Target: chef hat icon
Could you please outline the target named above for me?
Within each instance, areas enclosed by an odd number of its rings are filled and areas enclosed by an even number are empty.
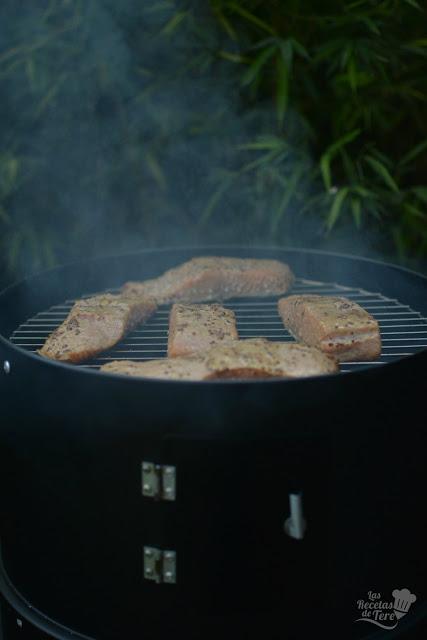
[[[394,610],[397,620],[406,615],[412,603],[416,602],[416,596],[407,589],[405,588],[400,590],[398,589],[393,589],[392,595],[394,598]]]

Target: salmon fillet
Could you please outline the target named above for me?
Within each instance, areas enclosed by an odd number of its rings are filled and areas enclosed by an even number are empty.
[[[133,377],[139,377],[176,380],[204,380],[207,373],[203,357],[198,353],[194,355],[171,358],[166,358],[141,362],[137,361],[113,361],[101,366],[100,370],[105,372],[125,375]]]
[[[257,296],[255,297],[282,295],[291,287],[294,277],[288,265],[276,260],[248,259],[221,257],[198,257],[166,272],[157,278],[140,282],[129,282],[124,285],[125,292],[154,298],[159,304],[171,302],[197,302],[226,299],[236,297]]]
[[[170,314],[168,344],[168,356],[173,357],[185,355],[199,351],[205,350],[217,344],[238,340],[235,315],[233,311],[218,304],[174,304]]]
[[[331,297],[316,295],[294,295],[279,300],[278,309],[285,326],[296,339],[320,349],[325,353],[333,355],[340,361],[366,361],[373,360],[379,357],[381,353],[381,340],[378,322],[364,309],[360,305],[343,297]]]
[[[155,312],[157,307],[154,300],[137,298],[124,295],[105,294],[85,299],[79,300],[75,303],[66,319],[47,339],[44,345],[39,351],[41,355],[51,359],[72,363],[78,363],[91,358],[117,344],[134,327],[145,320]]]
[[[243,340],[213,347],[206,351],[186,356],[141,362],[125,361],[114,361],[102,366],[101,371],[133,376],[177,380],[211,380],[229,378],[239,379],[258,378],[297,378],[338,372],[338,366],[335,359],[314,348],[294,343],[272,342],[262,338]]]

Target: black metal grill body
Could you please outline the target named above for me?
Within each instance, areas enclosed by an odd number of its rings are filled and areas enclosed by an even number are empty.
[[[11,364],[1,383],[2,502],[4,506],[1,531],[4,569],[3,590],[11,601],[26,603],[58,623],[90,638],[167,637],[171,632],[193,637],[248,637],[254,630],[268,638],[297,637],[316,631],[326,618],[333,637],[366,637],[369,630],[354,623],[357,616],[356,601],[375,589],[385,594],[404,585],[419,596],[413,619],[420,624],[427,592],[424,545],[426,418],[425,402],[427,354],[424,345],[427,310],[427,282],[421,275],[371,261],[306,251],[215,249],[155,251],[59,268],[10,288],[0,296],[0,360]],[[404,323],[407,337],[418,337],[406,356],[388,357],[388,364],[347,368],[350,373],[293,381],[270,381],[195,383],[139,380],[98,373],[94,368],[73,367],[44,360],[7,340],[32,317],[83,293],[118,287],[126,280],[152,277],[194,255],[206,253],[278,258],[287,261],[300,279],[342,285],[398,302],[397,318],[386,325]],[[169,503],[144,498],[141,489],[141,463],[145,460],[177,467],[177,500]],[[156,584],[143,578],[143,545],[177,551],[177,584]],[[297,541],[284,534],[283,525],[288,512],[288,494],[303,490],[307,529],[305,540]],[[48,637],[70,637],[56,626]]]

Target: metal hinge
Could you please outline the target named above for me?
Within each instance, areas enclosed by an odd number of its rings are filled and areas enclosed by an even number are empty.
[[[176,501],[176,467],[168,465],[161,465],[145,461],[142,464],[142,493],[144,496],[159,500]]]
[[[153,547],[144,546],[144,578],[155,582],[159,584],[163,583],[176,584],[176,552],[171,550],[163,550]]]

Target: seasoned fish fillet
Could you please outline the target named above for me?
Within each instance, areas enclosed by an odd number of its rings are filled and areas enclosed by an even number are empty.
[[[129,282],[124,285],[125,292],[154,298],[158,303],[177,302],[198,302],[216,300],[223,300],[235,297],[257,296],[256,297],[280,295],[286,292],[292,285],[294,278],[290,268],[285,264],[276,260],[248,259],[221,257],[196,257],[154,279],[141,282]]]
[[[65,321],[48,337],[43,347],[39,350],[40,354],[51,359],[73,363],[78,363],[91,358],[117,344],[130,330],[153,314],[157,308],[154,300],[139,298],[123,295],[104,294],[85,299],[78,300],[74,305]]]
[[[173,357],[185,355],[199,351],[208,349],[217,344],[238,340],[235,315],[233,311],[218,304],[174,304],[170,314],[168,344],[168,356]]]
[[[222,345],[209,350],[206,355],[205,364],[210,373],[209,377],[276,377],[297,378],[330,373],[338,371],[338,366],[334,358],[326,356],[316,349],[295,343],[272,342],[262,338],[244,340],[228,345]]]
[[[262,338],[236,341],[226,345],[215,346],[207,351],[187,356],[142,362],[122,361],[115,361],[102,366],[101,371],[132,376],[179,380],[212,380],[226,378],[244,379],[251,378],[299,378],[337,372],[338,366],[335,359],[314,348],[294,343],[270,342]]]
[[[381,353],[381,340],[378,322],[364,309],[356,303],[342,297],[331,297],[315,295],[294,295],[279,300],[278,309],[285,326],[296,339],[320,349],[325,353],[333,355],[340,361],[366,361],[373,360],[379,357]]]
[[[111,373],[116,373],[129,376],[151,378],[177,380],[204,380],[207,374],[204,358],[198,353],[192,355],[172,358],[166,358],[141,362],[135,361],[113,361],[101,366],[99,370]]]

